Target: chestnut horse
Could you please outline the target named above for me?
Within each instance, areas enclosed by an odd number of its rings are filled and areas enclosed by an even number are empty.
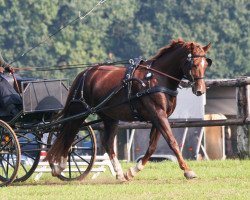
[[[71,116],[85,111],[94,107],[100,103],[118,87],[123,88],[103,104],[110,107],[104,110],[101,109],[95,113],[103,120],[104,128],[104,133],[102,133],[102,144],[109,156],[115,171],[117,179],[124,181],[132,179],[138,172],[142,170],[155,150],[160,134],[164,137],[170,147],[176,155],[180,167],[184,172],[184,176],[188,179],[196,178],[196,175],[187,164],[184,160],[170,126],[168,118],[174,111],[176,104],[177,87],[182,79],[185,78],[189,80],[192,86],[192,90],[195,95],[199,96],[206,92],[206,87],[204,79],[205,69],[213,63],[206,55],[210,45],[202,46],[194,42],[187,42],[181,39],[173,41],[168,45],[160,49],[156,55],[147,61],[139,61],[133,69],[132,72],[128,72],[128,67],[106,66],[98,66],[90,67],[78,75],[74,81],[70,89],[66,104],[61,114],[65,117]],[[152,123],[149,146],[146,153],[142,159],[135,167],[131,167],[125,174],[123,172],[114,150],[114,139],[117,133],[119,120],[124,121],[135,121],[135,119]],[[84,122],[85,116],[83,118],[67,122],[63,124],[56,140],[49,151],[46,158],[51,163],[57,163],[60,165],[52,167],[52,175],[59,175],[64,168],[67,160],[68,152],[78,131],[80,126]],[[75,99],[82,102],[81,106],[76,103]]]

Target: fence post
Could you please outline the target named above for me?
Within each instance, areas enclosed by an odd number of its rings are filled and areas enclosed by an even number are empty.
[[[248,125],[246,124],[237,127],[237,144],[238,154],[240,159],[244,159],[248,157],[250,157],[249,144],[249,132]],[[246,85],[242,86],[237,87],[237,92],[236,96],[237,102],[237,118],[241,118],[245,120],[247,120],[248,116],[248,91],[247,93],[248,86]]]

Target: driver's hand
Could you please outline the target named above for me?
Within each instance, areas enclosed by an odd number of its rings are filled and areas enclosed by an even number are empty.
[[[5,71],[10,73],[14,73],[15,71],[12,67],[8,66],[6,68],[5,66]]]
[[[0,73],[4,73],[5,69],[2,67],[0,67]]]

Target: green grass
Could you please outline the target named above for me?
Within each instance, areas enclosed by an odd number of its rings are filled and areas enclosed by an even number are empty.
[[[30,200],[66,200],[103,199],[113,200],[164,199],[213,199],[241,199],[245,200],[250,199],[250,160],[238,161],[240,160],[228,160],[224,161],[188,161],[189,164],[199,177],[192,180],[186,180],[183,175],[177,164],[172,162],[150,163],[146,166],[144,170],[137,175],[133,181],[126,183],[118,183],[108,170],[96,179],[91,180],[89,175],[87,179],[81,182],[65,182],[61,181],[56,178],[52,178],[50,174],[43,175],[39,181],[35,182],[32,177],[27,181],[23,183],[15,183],[8,187],[0,188],[0,200],[17,200],[21,199]],[[123,163],[123,168],[126,169],[135,164],[131,163]]]

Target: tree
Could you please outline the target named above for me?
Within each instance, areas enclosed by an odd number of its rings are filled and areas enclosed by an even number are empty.
[[[97,7],[92,13],[82,20],[76,21],[57,33],[60,28],[78,17],[80,11],[83,16],[97,4],[99,0],[93,1],[52,1],[46,0],[42,1],[30,0],[23,1],[11,0],[0,0],[0,21],[1,25],[0,34],[0,48],[4,57],[9,62],[16,60],[14,65],[20,67],[47,67],[64,64],[89,63],[105,62],[111,54],[113,60],[122,60],[141,56],[149,58],[156,53],[158,49],[166,45],[173,39],[182,38],[189,41],[195,41],[204,45],[211,41],[212,47],[208,55],[213,59],[213,65],[207,72],[207,78],[232,78],[237,76],[250,74],[250,36],[250,2],[246,0],[232,1],[180,0],[164,0],[160,1],[150,0],[137,1],[129,0],[110,0]],[[48,78],[65,77],[73,79],[81,69],[45,72],[24,72],[28,76],[39,76]],[[39,47],[31,49],[40,43]],[[56,33],[52,38],[47,37]],[[20,56],[26,52],[25,56]]]

